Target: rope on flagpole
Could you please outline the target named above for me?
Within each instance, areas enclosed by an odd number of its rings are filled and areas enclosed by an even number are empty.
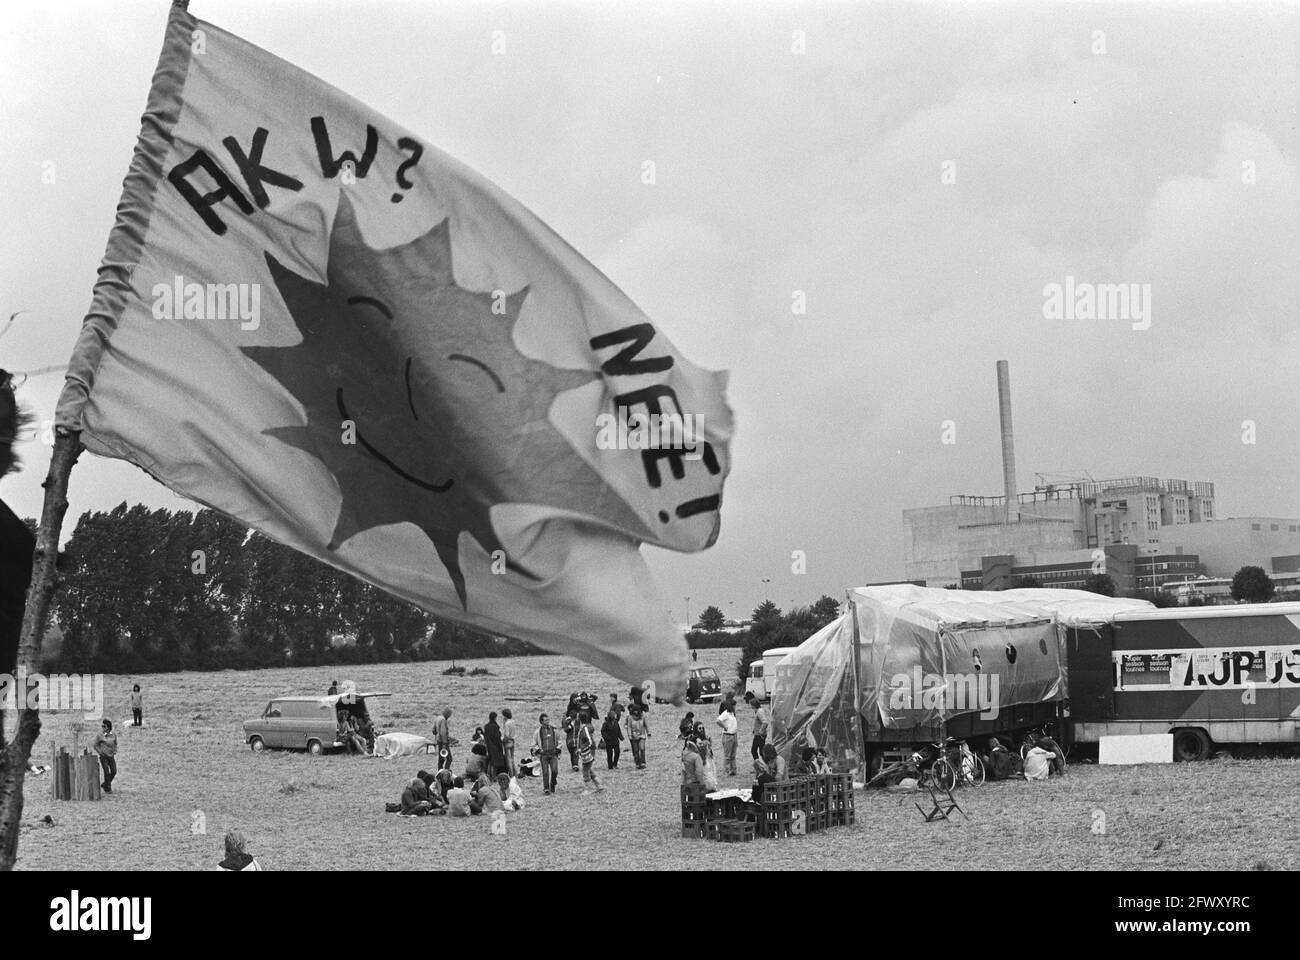
[[[66,496],[70,472],[82,449],[79,432],[59,429],[56,434],[53,452],[47,477],[43,485],[45,492],[41,518],[37,533],[32,576],[27,595],[17,660],[19,674],[26,670],[29,677],[37,663],[48,620],[50,602],[56,586],[56,565],[60,533],[68,505]],[[28,705],[28,692],[25,681],[23,690],[14,685],[13,693],[18,711],[18,723],[13,743],[5,743],[0,728],[0,870],[11,871],[16,860],[22,803],[22,787],[32,747],[40,732],[39,709]]]

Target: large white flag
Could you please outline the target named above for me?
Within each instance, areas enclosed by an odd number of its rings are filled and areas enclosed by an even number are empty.
[[[134,462],[172,489],[434,612],[577,656],[629,682],[655,681],[668,697],[684,688],[687,654],[638,552],[641,541],[692,552],[716,540],[731,426],[723,375],[692,366],[622,292],[522,205],[473,172],[344,93],[174,6],[134,159],[57,416],[93,452]]]

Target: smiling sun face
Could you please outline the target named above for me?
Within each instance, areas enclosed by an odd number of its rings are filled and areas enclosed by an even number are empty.
[[[528,288],[501,298],[460,288],[454,281],[448,220],[406,245],[377,251],[365,244],[344,191],[331,237],[327,282],[323,285],[294,273],[269,253],[265,257],[273,280],[303,338],[298,346],[243,348],[243,352],[280,382],[303,405],[307,422],[265,432],[318,458],[337,480],[342,502],[328,548],[333,550],[367,528],[411,521],[427,534],[454,584],[463,608],[469,605],[457,547],[459,533],[468,531],[487,552],[503,549],[492,527],[488,511],[496,503],[540,504],[585,513],[640,539],[648,532],[627,503],[575,453],[547,416],[556,395],[599,378],[593,370],[565,370],[524,356],[515,346],[513,332]],[[346,423],[352,423],[354,442],[347,443]],[[507,557],[509,569],[529,575]]]

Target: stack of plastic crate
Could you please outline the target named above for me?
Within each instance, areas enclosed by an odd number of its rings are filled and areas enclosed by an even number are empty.
[[[834,773],[825,778],[828,782],[830,824],[836,826],[852,825],[854,821],[854,800],[852,778],[851,773]]]
[[[818,775],[808,779],[809,787],[808,828],[809,832],[826,830],[831,826],[830,807],[830,777],[826,775]]]
[[[706,788],[702,785],[695,784],[681,786],[682,816],[682,838],[704,838],[706,834],[708,803],[705,796]]]
[[[784,838],[794,835],[793,827],[796,812],[801,813],[806,819],[809,802],[809,789],[807,781],[803,780],[773,781],[764,785],[762,802],[763,816],[761,827],[763,836],[770,838]]]

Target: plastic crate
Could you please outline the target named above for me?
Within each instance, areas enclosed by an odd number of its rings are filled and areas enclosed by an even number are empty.
[[[775,781],[765,784],[763,788],[763,803],[794,803],[806,801],[807,797],[807,787],[802,781],[784,780],[786,781]]]
[[[683,804],[690,802],[704,803],[706,798],[707,788],[701,784],[681,785],[681,800]]]
[[[708,818],[708,806],[704,803],[689,803],[682,803],[682,811],[681,816],[683,824],[690,823],[704,823]]]
[[[739,797],[728,797],[720,799],[707,801],[707,813],[708,819],[726,820],[738,818],[741,804]]]
[[[705,823],[702,821],[697,823],[691,822],[683,822],[682,827],[682,837],[692,839],[703,839],[706,834]]]
[[[721,842],[751,842],[757,837],[756,826],[753,822],[734,820],[732,821],[720,821],[718,825],[718,834],[717,839]]]

